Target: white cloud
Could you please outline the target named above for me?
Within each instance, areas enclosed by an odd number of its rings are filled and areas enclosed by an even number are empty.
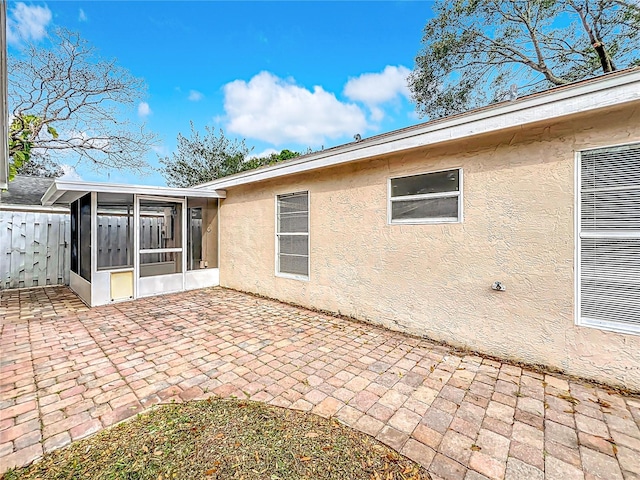
[[[257,158],[266,157],[274,153],[277,154],[281,152],[272,148],[267,148],[261,152],[253,154],[248,155],[247,158],[251,159],[252,158]]]
[[[349,79],[344,89],[344,95],[352,100],[362,102],[368,106],[373,107],[392,100],[401,95],[410,98],[410,94],[407,82],[407,78],[410,73],[409,69],[403,66],[386,66],[382,72],[378,73],[365,73],[357,77]]]
[[[46,29],[52,18],[52,14],[48,7],[44,7],[32,5],[28,6],[20,1],[9,13],[7,20],[7,42],[11,44],[16,44],[22,41],[39,40],[46,36]]]
[[[152,112],[151,108],[147,102],[140,102],[138,106],[138,114],[140,117],[144,117],[149,116]]]
[[[336,99],[335,94],[325,91],[321,86],[315,86],[312,91],[297,85],[291,80],[284,80],[268,72],[261,72],[248,82],[237,80],[224,85],[224,107],[227,114],[227,130],[251,138],[266,141],[276,145],[292,142],[316,146],[327,140],[351,135],[367,130],[367,122],[363,111],[355,104],[343,103]]]
[[[169,151],[167,147],[163,145],[158,145],[160,146],[152,146],[151,149],[158,155],[162,157],[168,156],[170,152]]]
[[[67,164],[61,164],[60,166],[64,172],[63,175],[59,178],[67,180],[78,181],[82,180],[82,178],[78,172],[76,170],[74,166]]]
[[[188,98],[188,100],[196,102],[201,100],[205,97],[204,96],[201,92],[194,90],[190,90]]]
[[[89,21],[88,20],[88,18],[85,12],[81,7],[79,10],[78,21],[83,22]]]

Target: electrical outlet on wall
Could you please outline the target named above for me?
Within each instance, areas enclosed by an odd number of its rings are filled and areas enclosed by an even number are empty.
[[[492,287],[491,288],[496,291],[506,291],[506,287],[503,283],[499,281],[495,281],[492,285]]]

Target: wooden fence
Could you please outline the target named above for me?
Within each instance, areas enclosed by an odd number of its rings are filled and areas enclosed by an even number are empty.
[[[48,285],[69,284],[70,253],[70,214],[62,212],[31,211],[24,209],[18,211],[0,210],[0,289],[19,288]],[[99,212],[97,230],[98,248],[98,267],[113,267],[133,265],[130,237],[132,233],[128,224],[129,220],[126,214],[103,214]],[[164,247],[166,234],[163,215],[145,215],[140,221],[140,245],[141,249]],[[145,262],[149,263],[165,261],[167,254],[146,254]],[[200,238],[201,223],[197,224],[196,238]]]
[[[69,255],[70,217],[68,213],[39,211],[21,211],[0,210],[0,289],[28,287],[69,283]]]
[[[98,268],[104,267],[133,266],[133,253],[130,249],[133,224],[128,228],[130,219],[125,213],[119,214],[112,212],[102,214],[99,209],[97,218],[98,262]],[[140,249],[159,248],[164,247],[166,234],[163,215],[146,215],[141,217],[140,226]],[[166,254],[146,254],[145,262],[160,262],[165,260]]]

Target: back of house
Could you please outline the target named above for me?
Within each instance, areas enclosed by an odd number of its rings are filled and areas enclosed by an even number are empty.
[[[572,374],[640,390],[640,70],[632,69],[356,142],[211,182],[197,188],[227,191],[220,205],[220,285],[340,314],[499,357],[550,366]]]

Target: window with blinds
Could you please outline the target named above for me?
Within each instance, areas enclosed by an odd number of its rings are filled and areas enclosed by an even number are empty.
[[[277,250],[276,261],[276,274],[296,278],[307,279],[309,275],[309,195],[307,191],[277,196],[277,215],[276,246]]]
[[[628,333],[640,333],[640,144],[581,152],[579,159],[580,175],[579,179],[578,270],[578,324]]]
[[[461,200],[462,184],[462,169],[449,170],[395,178],[389,179],[389,211],[388,216],[390,224],[452,223],[462,222],[462,204]]]

